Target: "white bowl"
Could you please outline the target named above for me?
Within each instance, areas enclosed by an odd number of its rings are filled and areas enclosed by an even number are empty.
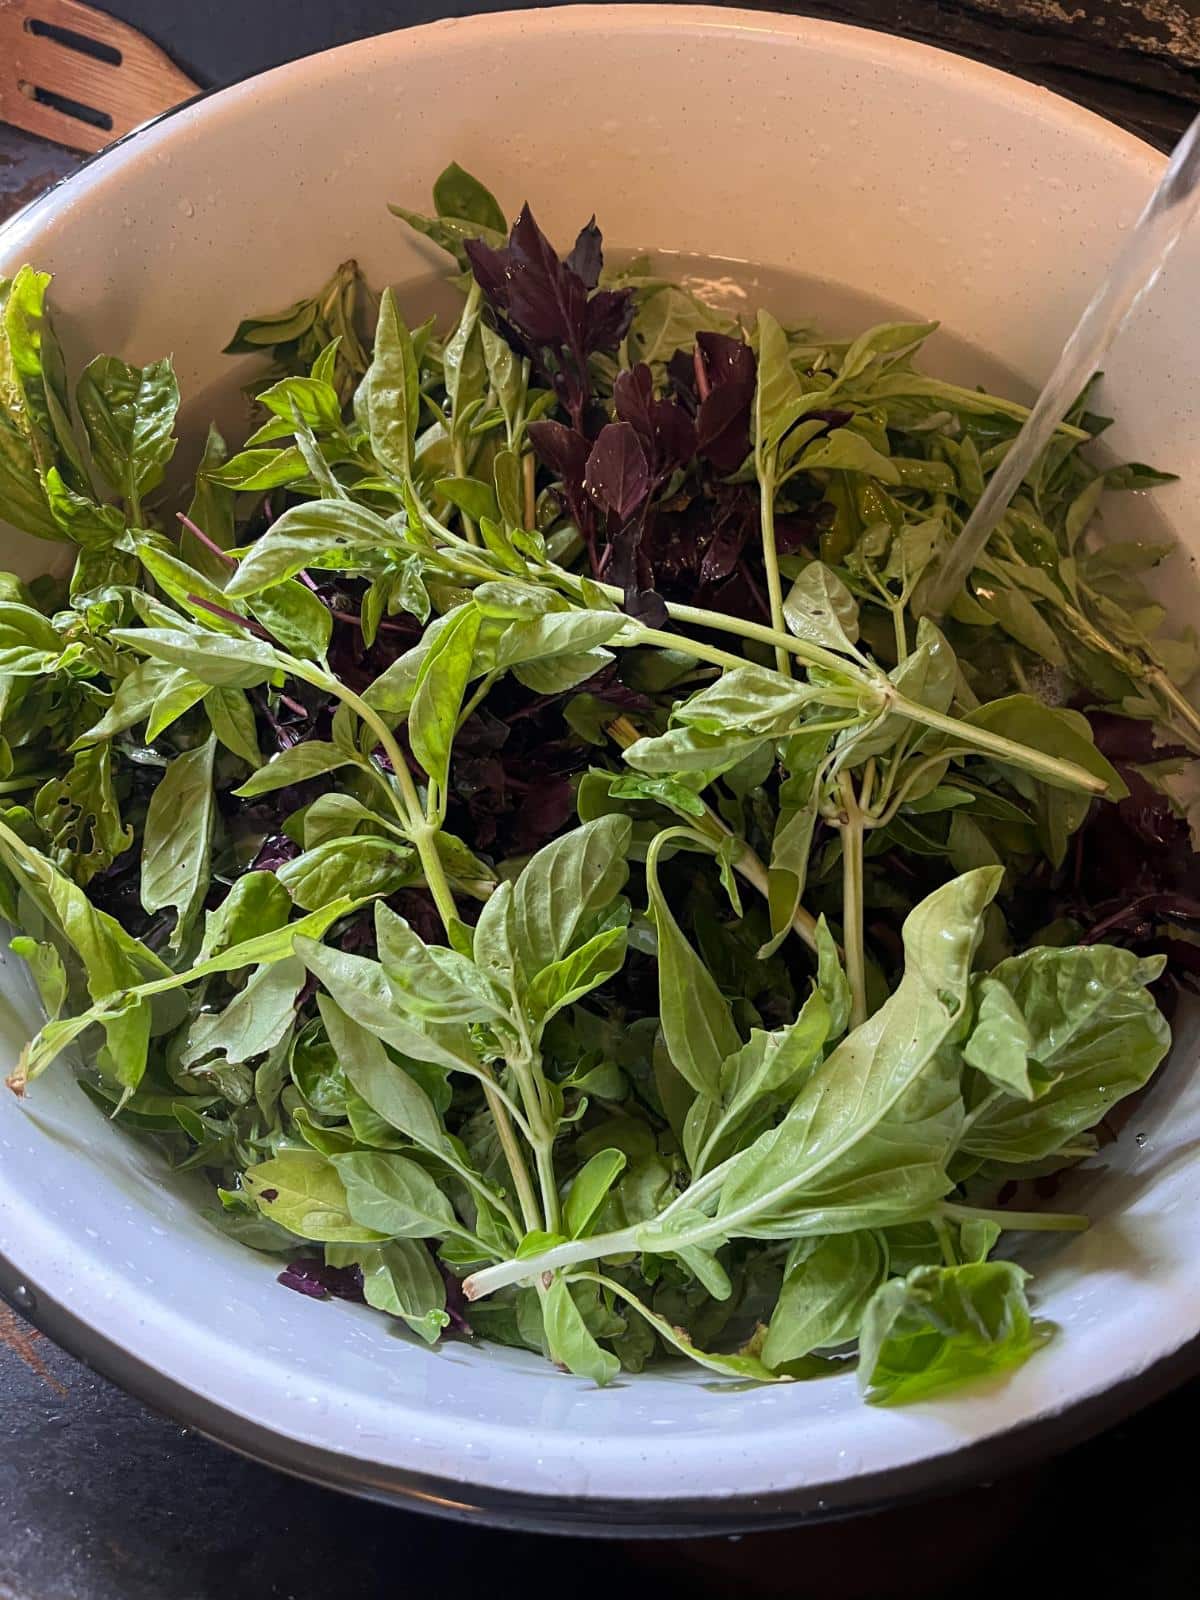
[[[1161,157],[1135,139],[1055,96],[949,54],[838,25],[731,11],[630,6],[473,17],[367,41],[286,67],[188,107],[111,150],[0,232],[0,275],[29,260],[55,271],[60,324],[72,360],[105,349],[142,361],[171,350],[195,417],[245,375],[219,352],[241,313],[290,302],[353,253],[376,284],[425,276],[433,259],[384,208],[389,197],[419,205],[449,158],[480,172],[510,208],[528,195],[551,234],[563,239],[595,209],[610,241],[760,262],[822,282],[942,320],[953,333],[1035,383],[1163,167]],[[1200,1330],[1199,1169],[1188,1158],[1200,1135],[1200,1081],[1191,1070],[1196,1030],[1184,1028],[1165,1076],[1085,1188],[1097,1225],[1041,1267],[1037,1305],[1063,1329],[1046,1351],[1001,1383],[899,1411],[863,1407],[852,1377],[731,1393],[684,1369],[640,1376],[601,1391],[517,1352],[452,1343],[430,1352],[367,1311],[312,1302],[276,1286],[277,1265],[217,1235],[156,1157],[109,1126],[60,1069],[23,1102],[0,1096],[0,1286],[56,1338],[164,1410],[248,1453],[314,1479],[439,1510],[543,1527],[714,1531],[858,1506],[983,1474],[1100,1422],[1180,1372],[1180,1348]],[[1200,237],[1190,239],[1107,365],[1117,450],[1177,469],[1184,482],[1156,498],[1182,539],[1200,547],[1192,506],[1200,474]],[[38,1019],[22,963],[7,956],[1,973],[0,1056],[9,1060]],[[37,571],[51,549],[13,536],[3,563]]]

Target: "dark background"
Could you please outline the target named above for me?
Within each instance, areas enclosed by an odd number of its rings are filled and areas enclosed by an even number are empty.
[[[792,1596],[799,1600],[920,1600],[1113,1593],[1170,1600],[1200,1594],[1200,1537],[1190,1445],[1200,1429],[1200,1381],[1095,1441],[997,1485],[967,1486],[955,1497],[848,1521],[755,1538],[635,1546],[498,1533],[362,1504],[285,1479],[163,1421],[50,1345],[0,1302],[0,1600],[384,1600],[566,1592],[575,1600],[599,1596]],[[793,8],[947,46],[1056,88],[1165,148],[1200,108],[1200,0],[841,0]],[[434,17],[507,7],[414,0],[110,0],[106,9],[148,32],[202,86],[222,85],[327,46]],[[0,126],[0,218],[74,168],[80,158]]]

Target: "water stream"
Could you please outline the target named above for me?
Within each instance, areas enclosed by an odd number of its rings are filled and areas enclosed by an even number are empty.
[[[942,613],[966,581],[978,557],[1017,490],[1128,319],[1156,281],[1172,250],[1200,207],[1200,117],[1196,118],[1177,146],[1165,172],[1108,275],[1081,316],[1029,416],[1001,464],[995,470],[931,590],[925,609],[936,616]]]

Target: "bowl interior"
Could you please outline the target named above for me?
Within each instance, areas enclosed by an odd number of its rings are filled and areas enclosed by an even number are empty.
[[[0,234],[0,275],[28,260],[54,271],[59,324],[72,364],[104,349],[141,361],[172,351],[193,428],[215,414],[234,439],[247,428],[237,389],[257,367],[219,355],[241,314],[278,307],[314,289],[346,255],[413,305],[443,261],[385,210],[388,198],[423,205],[435,173],[453,157],[485,178],[509,210],[528,197],[549,234],[564,243],[594,210],[613,244],[690,254],[689,269],[755,299],[754,273],[777,308],[846,332],[884,311],[943,321],[928,364],[963,381],[1000,383],[1019,396],[1037,383],[1162,167],[1147,147],[1053,96],[950,56],[855,30],[758,14],[633,6],[472,18],[365,42],[267,75],[179,113],[103,158]],[[117,1134],[59,1071],[22,1104],[0,1096],[0,1253],[17,1273],[156,1373],[270,1434],[284,1465],[312,1446],[346,1458],[347,1475],[382,1493],[415,1474],[499,1493],[659,1503],[722,1496],[788,1499],[797,1506],[851,1503],[868,1474],[940,1469],[950,1452],[1109,1388],[1200,1331],[1200,1268],[1189,1222],[1200,1193],[1193,1153],[1200,1131],[1194,1024],[1184,1019],[1171,1064],[1120,1142],[1077,1180],[1098,1225],[1043,1262],[1038,1307],[1065,1331],[1041,1356],[1003,1383],[897,1413],[862,1408],[852,1378],[738,1393],[685,1369],[622,1381],[604,1393],[517,1352],[452,1344],[430,1352],[364,1311],[313,1303],[276,1287],[274,1264],[224,1239],[202,1219],[200,1188],[171,1181],[155,1154]],[[1200,476],[1200,325],[1194,315],[1200,239],[1185,242],[1106,368],[1115,452],[1181,473],[1150,510],[1123,496],[1118,536],[1165,517],[1183,546],[1171,583],[1176,607],[1191,608],[1191,558],[1200,538],[1187,495]],[[20,961],[0,956],[0,1053],[11,1058],[37,1022],[37,1003]],[[55,549],[11,533],[2,563],[29,574],[45,568]]]

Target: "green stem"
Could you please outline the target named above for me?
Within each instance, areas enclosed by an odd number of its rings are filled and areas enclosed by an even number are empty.
[[[459,513],[464,531],[468,542],[475,547],[481,546],[481,541],[472,519],[466,511],[460,509]],[[467,465],[462,447],[461,440],[456,438],[453,447],[454,466],[456,474],[461,478],[467,476]]]
[[[56,776],[55,772],[45,771],[28,773],[0,782],[0,795],[15,793],[42,783]]]
[[[407,831],[420,824],[425,817],[406,759],[386,722],[358,695],[333,675],[322,671],[311,664],[280,652],[279,659],[282,667],[291,675],[340,699],[374,732],[392,767],[395,780],[403,802],[402,807],[392,793],[392,804]]]
[[[943,1262],[946,1267],[954,1267],[958,1265],[958,1260],[952,1242],[948,1225],[943,1217],[938,1216],[933,1219],[932,1224],[939,1243],[943,1258]]]
[[[865,818],[865,825],[872,829],[886,827],[894,818],[912,790],[926,773],[954,757],[974,753],[969,746],[948,748],[917,763],[907,777],[889,804],[887,802],[890,785],[886,784],[876,803],[884,807]],[[898,764],[894,760],[893,767]]]
[[[469,718],[487,696],[500,673],[489,673],[484,676],[477,687],[460,712],[456,728],[456,734],[461,730]]]
[[[558,1189],[553,1160],[553,1134],[535,1142],[535,1156],[546,1229],[553,1234],[561,1231],[561,1216]]]
[[[972,1206],[943,1202],[939,1208],[939,1214],[956,1222],[973,1220],[990,1221],[1006,1231],[1057,1231],[1080,1232],[1090,1228],[1090,1219],[1083,1215],[1049,1212],[1020,1212],[1001,1209],[976,1208]]]
[[[494,1082],[483,1078],[483,1091],[489,1112],[492,1117],[513,1182],[526,1232],[541,1230],[542,1219],[523,1154],[513,1129],[506,1104]]]
[[[436,841],[438,829],[427,822],[423,821],[410,831],[410,837],[417,850],[426,884],[433,898],[444,927],[449,937],[452,928],[459,922],[455,901],[447,879]]]
[[[516,1216],[501,1194],[492,1188],[467,1166],[443,1155],[445,1161],[467,1187],[473,1190],[492,1207],[500,1213],[506,1222],[515,1240],[519,1243],[522,1233],[522,1227]],[[493,1254],[492,1250],[485,1250],[485,1255]]]
[[[524,512],[526,529],[533,530],[536,522],[536,460],[531,452],[523,458]]]
[[[675,650],[726,669],[738,669],[748,665],[746,659],[690,638],[635,624],[631,624],[624,632],[624,636],[611,642],[618,644],[625,642],[632,646],[647,646]]]
[[[569,1242],[524,1260],[514,1260],[483,1269],[464,1280],[463,1289],[469,1301],[477,1300],[513,1283],[541,1278],[542,1273],[583,1262],[598,1260],[606,1256],[631,1253],[637,1249],[635,1227]]]
[[[775,485],[773,475],[764,470],[759,463],[761,542],[762,556],[767,585],[773,632],[785,636],[787,632],[783,609],[783,598],[775,535],[774,516]],[[789,651],[779,643],[775,647],[777,670],[785,677],[791,677],[791,660]]]
[[[1074,763],[1058,759],[976,726],[935,711],[897,694],[890,708],[895,713],[923,726],[942,732],[959,741],[968,741],[974,753],[987,753],[1008,764],[1017,766],[1058,787],[1068,787],[1094,794],[1104,794],[1107,790],[1107,782]]]
[[[843,874],[843,936],[846,972],[852,999],[849,1025],[852,1030],[863,1023],[867,1016],[863,914],[863,862],[864,818],[848,774],[844,773],[838,777],[842,808],[838,821],[842,842]]]

